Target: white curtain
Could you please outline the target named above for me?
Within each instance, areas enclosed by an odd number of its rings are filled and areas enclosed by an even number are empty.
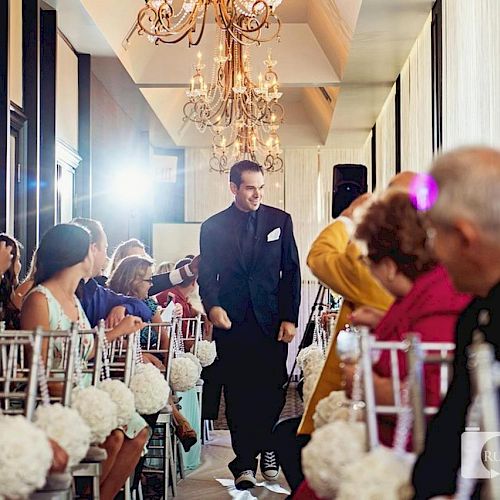
[[[496,0],[443,0],[443,45],[444,49],[443,74],[443,150],[466,144],[486,144],[500,147],[500,2]]]
[[[418,172],[423,172],[427,171],[433,156],[432,145],[432,95],[431,44],[431,24],[432,18],[430,15],[421,33],[417,39],[401,72],[401,171],[410,170]]]
[[[387,187],[389,181],[395,174],[396,155],[395,148],[395,86],[393,86],[376,121],[376,190],[379,192]]]

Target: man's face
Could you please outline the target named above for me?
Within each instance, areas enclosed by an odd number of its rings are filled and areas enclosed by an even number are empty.
[[[464,248],[463,240],[459,231],[455,226],[432,222],[432,226],[428,230],[428,235],[427,242],[433,251],[436,257],[444,266],[447,270],[456,289],[461,292],[472,292],[475,288],[475,279],[477,275],[476,269],[467,252]]]
[[[92,243],[91,246],[94,261],[93,266],[92,277],[99,276],[102,272],[105,265],[107,261],[107,252],[108,244],[106,235],[103,233],[101,240],[97,243]]]
[[[243,171],[241,178],[241,183],[239,189],[233,182],[230,185],[231,190],[235,197],[235,205],[241,210],[245,212],[256,211],[259,207],[261,203],[264,185],[264,177],[262,173],[250,171]]]

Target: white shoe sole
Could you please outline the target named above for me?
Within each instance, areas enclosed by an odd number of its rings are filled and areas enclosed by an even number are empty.
[[[263,478],[267,481],[276,481],[280,474],[280,472],[279,470],[272,474],[266,473],[262,471],[261,472]]]

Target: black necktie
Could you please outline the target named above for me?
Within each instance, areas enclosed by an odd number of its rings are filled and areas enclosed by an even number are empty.
[[[241,249],[244,261],[247,266],[251,264],[253,257],[253,251],[255,242],[256,228],[256,212],[249,212],[247,218],[246,224],[244,224],[243,230],[241,238]]]

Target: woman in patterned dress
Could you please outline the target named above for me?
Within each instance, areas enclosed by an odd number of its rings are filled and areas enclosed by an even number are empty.
[[[49,229],[42,239],[38,251],[37,269],[35,275],[35,287],[25,300],[21,312],[21,326],[25,329],[33,329],[38,326],[50,330],[67,330],[75,321],[81,329],[88,329],[90,326],[75,292],[80,281],[92,272],[93,258],[90,249],[90,234],[85,228],[72,224],[60,224]],[[112,500],[116,495],[132,472],[138,462],[149,434],[147,423],[137,413],[125,428],[114,430],[101,446],[107,453],[107,458],[102,464],[100,495],[103,500]],[[106,334],[109,341],[135,331],[143,325],[141,320],[133,316],[127,316],[112,330]],[[91,357],[94,351],[92,342],[88,340],[84,356]],[[48,345],[44,344],[43,355],[47,356]]]

